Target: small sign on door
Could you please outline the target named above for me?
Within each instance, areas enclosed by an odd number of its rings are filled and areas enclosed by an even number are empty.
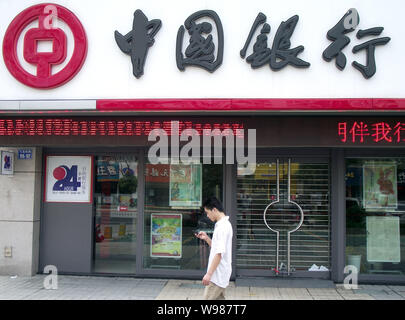
[[[32,160],[32,149],[18,149],[18,160]]]

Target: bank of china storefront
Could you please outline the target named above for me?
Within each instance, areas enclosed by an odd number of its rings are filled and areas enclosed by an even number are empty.
[[[233,277],[269,277],[327,279],[343,281],[345,265],[355,265],[360,271],[360,281],[401,282],[404,273],[403,250],[403,182],[405,153],[400,145],[384,143],[378,148],[371,138],[361,149],[355,143],[343,142],[344,136],[338,127],[343,123],[356,123],[357,118],[323,117],[293,116],[231,117],[180,117],[153,117],[155,125],[179,121],[181,127],[186,129],[185,118],[193,126],[236,126],[257,128],[257,145],[256,164],[245,166],[226,163],[226,150],[210,162],[202,156],[191,164],[151,163],[148,154],[152,144],[144,133],[144,118],[136,117],[141,135],[113,136],[113,124],[120,120],[110,120],[110,128],[104,133],[103,118],[89,120],[100,124],[93,136],[72,135],[74,118],[56,119],[32,118],[28,120],[11,118],[0,124],[2,137],[7,132],[9,141],[18,149],[32,149],[35,144],[42,144],[42,170],[41,223],[38,273],[48,265],[55,265],[60,273],[167,277],[199,279],[206,270],[209,247],[192,235],[197,231],[213,232],[213,225],[201,211],[201,202],[212,194],[223,201],[235,231],[233,246]],[[293,145],[289,138],[277,134],[283,125],[294,126],[298,132],[307,128],[305,137],[297,137]],[[47,122],[48,135],[39,136],[41,121]],[[58,121],[65,121],[65,135],[54,134],[59,131]],[[18,137],[13,130],[18,123],[25,125]],[[360,118],[370,124],[382,118]],[[181,142],[178,150],[183,151],[188,142]],[[36,130],[35,135],[28,136],[29,130]],[[394,119],[385,118],[386,123],[393,123]]]
[[[325,46],[317,57],[309,24],[307,36],[301,20],[311,24],[312,12],[301,7],[300,21],[291,13],[288,22],[292,29],[279,27],[279,36],[296,28],[293,47],[305,42],[305,50],[294,51],[296,56],[269,57],[269,66],[260,68],[260,46],[267,31],[266,18],[260,11],[271,11],[266,1],[257,1],[257,7],[239,32],[244,35],[236,59],[226,55],[235,39],[224,26],[226,20],[229,28],[235,21],[225,19],[227,10],[180,10],[184,16],[175,25],[185,23],[171,42],[169,26],[179,17],[164,19],[162,10],[150,4],[137,11],[129,1],[125,5],[131,14],[121,13],[102,47],[91,31],[88,22],[101,23],[93,16],[86,24],[79,4],[73,1],[69,12],[56,3],[62,22],[59,28],[71,28],[73,41],[86,29],[85,56],[67,52],[76,63],[77,72],[63,79],[43,79],[44,75],[30,76],[24,83],[19,68],[6,53],[13,41],[6,31],[3,48],[5,88],[1,96],[0,139],[1,150],[13,154],[14,176],[0,176],[17,185],[21,169],[34,153],[37,173],[35,179],[39,213],[38,246],[33,248],[38,257],[36,272],[41,273],[47,265],[55,266],[59,274],[104,275],[201,279],[207,268],[209,247],[193,235],[200,230],[212,234],[214,226],[200,207],[206,197],[215,196],[222,201],[234,229],[232,277],[261,277],[267,279],[324,279],[342,283],[353,266],[359,271],[359,282],[404,283],[405,279],[405,160],[404,136],[405,109],[400,86],[386,84],[386,79],[401,79],[403,66],[393,68],[385,51],[400,55],[387,39],[375,46],[378,69],[347,66],[343,73],[326,61],[334,59],[341,70],[342,57],[328,46],[335,41],[324,35],[332,28],[338,34],[347,17],[354,14],[373,15],[380,9],[366,2],[354,12],[342,7],[340,16],[323,6],[326,18],[319,40]],[[124,29],[146,17],[149,42],[141,49],[149,53],[136,63],[131,33]],[[197,23],[202,17],[216,27],[217,36],[212,39],[205,37],[207,53],[197,60],[184,28],[192,35],[193,27],[210,34],[207,22]],[[162,54],[159,42],[166,43],[166,32],[174,54],[174,70],[170,69],[171,60],[163,59],[162,73],[153,67]],[[23,6],[6,14],[8,23],[24,25],[26,20],[17,14],[27,8]],[[396,19],[380,20],[388,35],[394,40]],[[251,152],[255,152],[254,162],[236,163],[237,147],[241,143],[245,161]],[[25,53],[23,58],[32,64],[46,60],[27,44],[36,54]],[[194,155],[192,163],[175,162],[182,155]],[[166,133],[168,146],[155,151]],[[100,3],[100,10],[109,11],[111,5],[107,1]],[[254,145],[248,144],[250,129],[255,131]],[[158,139],[149,139],[152,130],[161,130]],[[44,16],[40,6],[27,12]],[[205,130],[210,130],[209,147],[204,142]],[[82,28],[77,27],[71,11],[81,20]],[[100,56],[107,62],[100,72]],[[108,86],[100,74],[109,74]],[[36,37],[25,30],[27,41]],[[156,164],[151,158],[151,153],[159,156]],[[281,12],[278,21],[288,20]],[[346,52],[347,58],[361,59]],[[229,149],[235,158],[229,162]],[[54,37],[63,43],[58,32]],[[119,25],[120,17],[127,22]]]

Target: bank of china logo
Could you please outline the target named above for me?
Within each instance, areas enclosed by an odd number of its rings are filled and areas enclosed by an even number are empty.
[[[30,7],[19,13],[10,24],[6,31],[3,41],[3,57],[7,68],[12,75],[19,81],[28,86],[39,89],[51,89],[62,85],[71,80],[80,70],[85,60],[87,53],[87,40],[85,31],[79,19],[69,10],[57,4],[39,4]],[[40,42],[51,44],[51,50],[48,52],[40,48]],[[68,28],[73,36],[73,41],[68,39],[66,31]],[[23,63],[28,63],[35,70],[29,71]],[[20,53],[18,45],[21,41],[23,49]],[[65,27],[59,29],[58,25],[63,26],[64,23]],[[38,21],[32,27],[31,25],[34,21]],[[23,56],[19,57],[18,53]]]
[[[81,187],[81,182],[78,181],[78,176],[77,172],[78,170],[78,166],[76,165],[72,165],[70,169],[65,165],[61,165],[53,170],[53,177],[57,180],[53,187],[53,191],[77,191],[78,188]]]

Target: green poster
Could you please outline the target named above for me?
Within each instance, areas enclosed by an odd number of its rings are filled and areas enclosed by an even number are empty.
[[[366,216],[367,234],[367,260],[370,262],[386,262],[397,263],[401,261],[400,238],[400,218],[395,216]]]
[[[377,163],[379,162],[369,162],[363,165],[363,204],[365,209],[371,211],[375,211],[375,209],[383,211],[389,211],[397,209],[397,164],[393,162]]]
[[[201,181],[202,173],[202,168],[201,164],[179,165],[170,165],[170,201],[169,205],[173,207],[201,207],[202,191],[202,185]]]
[[[182,254],[182,214],[151,214],[151,235],[150,256],[153,257],[177,258],[181,258]]]

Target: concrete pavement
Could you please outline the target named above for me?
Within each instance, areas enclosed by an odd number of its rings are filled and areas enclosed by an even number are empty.
[[[0,276],[0,300],[198,300],[202,298],[204,288],[200,281],[188,280],[144,279],[114,277],[74,276],[58,275],[57,284],[57,289],[45,289],[44,282],[46,275],[37,275],[33,277],[20,277]],[[226,292],[226,299],[231,300],[405,300],[405,286],[375,285],[359,285],[358,290],[347,290],[340,284],[334,285],[334,288],[293,288],[250,286],[238,286],[232,281]]]

